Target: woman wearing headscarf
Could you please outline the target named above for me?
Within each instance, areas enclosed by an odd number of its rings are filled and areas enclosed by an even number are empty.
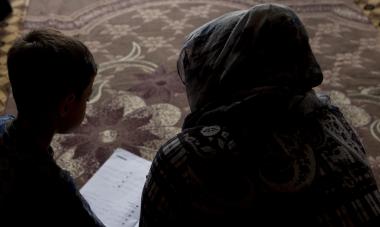
[[[263,4],[246,10],[229,13],[202,26],[191,33],[186,40],[178,61],[179,74],[186,87],[191,111],[184,123],[182,132],[162,146],[154,160],[143,191],[140,227],[159,226],[361,226],[380,226],[380,194],[366,158],[364,149],[356,134],[337,107],[330,103],[328,97],[317,95],[312,89],[322,83],[323,75],[310,47],[305,27],[295,13],[287,7],[274,4]]]

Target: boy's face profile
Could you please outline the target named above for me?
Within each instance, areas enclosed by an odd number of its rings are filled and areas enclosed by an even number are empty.
[[[69,94],[63,99],[61,104],[59,108],[60,116],[61,116],[57,123],[58,127],[57,128],[57,133],[67,133],[69,132],[81,124],[85,116],[87,102],[92,92],[92,88],[95,76],[93,78],[87,87],[83,92],[81,96],[78,96],[73,93]]]

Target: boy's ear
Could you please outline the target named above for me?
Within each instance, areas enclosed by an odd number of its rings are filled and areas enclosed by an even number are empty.
[[[72,110],[73,106],[74,103],[76,98],[75,94],[72,93],[68,95],[63,99],[59,108],[60,115],[61,117],[66,116],[66,114],[70,112]]]

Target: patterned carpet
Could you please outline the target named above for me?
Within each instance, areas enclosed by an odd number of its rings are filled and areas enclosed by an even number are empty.
[[[183,119],[189,111],[184,89],[176,75],[175,61],[185,35],[200,25],[220,15],[233,10],[243,9],[259,3],[270,2],[265,0],[188,0],[78,0],[74,1],[54,0],[31,0],[24,23],[24,31],[45,26],[54,27],[85,42],[94,54],[100,66],[99,74],[96,79],[94,93],[90,101],[85,122],[74,134],[57,136],[53,142],[59,164],[73,173],[79,186],[83,185],[89,178],[109,156],[116,147],[122,147],[132,151],[147,159],[152,159],[159,146],[169,138],[179,132]],[[370,162],[380,184],[380,92],[380,64],[375,60],[380,59],[380,34],[352,0],[281,0],[276,2],[287,4],[296,10],[305,23],[310,34],[312,47],[324,71],[325,81],[317,90],[330,94],[335,104],[339,106],[352,124],[356,127],[367,149]],[[377,4],[360,1],[359,6],[367,9],[366,14],[373,14],[378,8],[370,10],[368,4]],[[6,110],[9,114],[16,111],[11,97]],[[371,16],[374,22],[376,16]]]
[[[380,29],[380,0],[355,0],[355,3],[362,9],[363,9],[364,14],[368,16],[372,22],[374,26]]]
[[[11,46],[14,40],[16,39],[20,32],[23,19],[25,15],[27,6],[29,1],[25,0],[12,0],[11,3],[13,10],[12,15],[8,17],[3,21],[0,22],[0,113],[4,111],[9,92],[9,82],[7,78],[6,57],[7,53]]]

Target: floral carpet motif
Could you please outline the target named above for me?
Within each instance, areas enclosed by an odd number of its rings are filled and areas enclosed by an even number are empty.
[[[54,145],[57,161],[63,167],[71,171],[75,177],[78,185],[83,185],[89,178],[110,155],[115,148],[122,147],[151,160],[162,143],[179,132],[184,118],[189,111],[185,91],[176,73],[176,59],[186,34],[204,23],[229,11],[244,9],[257,4],[274,1],[260,0],[173,0],[169,1],[161,0],[81,0],[75,1],[53,0],[31,0],[24,26],[25,31],[46,26],[56,28],[85,42],[94,54],[99,66],[99,74],[96,78],[94,92],[89,103],[86,119],[79,129],[72,134],[55,136]],[[380,183],[380,141],[380,65],[377,61],[380,57],[380,34],[352,0],[276,0],[295,9],[306,25],[310,36],[310,41],[324,72],[325,78],[324,82],[317,90],[331,95],[333,102],[341,108],[347,118],[356,128],[368,151],[369,160]],[[14,104],[9,102],[7,112],[14,112]]]

